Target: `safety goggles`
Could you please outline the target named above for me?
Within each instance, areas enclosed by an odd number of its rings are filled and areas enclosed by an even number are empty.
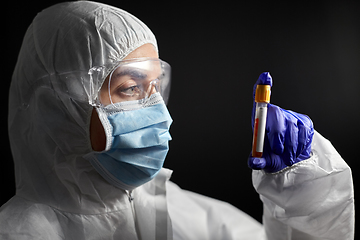
[[[121,108],[126,111],[126,106],[132,103],[143,104],[145,105],[152,95],[156,93],[161,95],[162,99],[167,103],[170,91],[170,80],[171,68],[169,64],[157,58],[139,58],[137,59],[126,60],[121,62],[106,76],[101,67],[92,68],[89,72],[92,82],[99,82],[94,78],[106,78],[95,98],[92,105],[100,105],[104,106],[113,105],[113,107]]]

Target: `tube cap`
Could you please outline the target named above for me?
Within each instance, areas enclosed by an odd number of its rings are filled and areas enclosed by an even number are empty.
[[[255,102],[264,102],[268,103],[270,102],[270,98],[271,86],[269,85],[257,85],[255,96]]]

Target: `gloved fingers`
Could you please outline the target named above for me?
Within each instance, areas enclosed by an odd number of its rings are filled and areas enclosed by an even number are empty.
[[[301,114],[292,112],[298,119],[299,136],[298,143],[297,157],[298,157],[302,154],[306,156],[309,156],[311,149],[311,144],[313,133],[314,133],[313,128],[313,123],[311,119],[306,115]],[[305,152],[303,151],[309,151],[307,152],[303,153]]]
[[[294,112],[290,110],[287,111],[293,114],[292,115],[296,117],[302,124],[308,128],[313,128],[313,123],[309,116],[302,114]]]
[[[308,133],[307,129],[304,124],[300,121],[298,123],[298,131],[299,129],[298,136],[298,146],[296,154],[296,158],[303,152],[306,146],[308,137]]]
[[[252,157],[251,152],[248,159],[248,166],[253,169],[256,170],[264,170],[265,172],[269,172],[274,173],[272,172],[277,172],[287,167],[282,160],[281,156],[274,153],[270,151],[270,146],[267,139],[265,139],[264,149],[263,156],[260,158],[256,158]]]
[[[290,110],[287,110],[288,114],[289,113],[297,119],[298,133],[298,149],[297,147],[296,157],[300,156],[303,152],[308,146],[310,141],[310,143],[311,143],[313,132],[313,123],[311,119],[306,115],[294,112]]]
[[[282,154],[284,150],[284,144],[286,129],[286,119],[283,110],[279,107],[275,105],[269,104],[268,105],[267,122],[266,124],[267,136],[270,146],[271,151],[278,155]]]
[[[277,172],[287,167],[282,160],[282,157],[274,153],[270,153],[270,154],[264,156],[266,160],[266,167],[263,169],[267,172],[273,172],[271,173]]]
[[[263,158],[255,158],[250,155],[248,159],[248,166],[252,169],[257,170],[261,170],[265,168],[266,166],[266,160]]]
[[[284,110],[283,109],[285,116],[286,114],[286,131],[284,145],[283,159],[284,163],[288,166],[292,166],[296,161],[297,157],[298,143],[299,136],[298,119],[294,116],[293,116],[291,112]]]

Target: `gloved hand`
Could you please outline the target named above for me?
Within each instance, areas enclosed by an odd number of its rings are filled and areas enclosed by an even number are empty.
[[[253,169],[258,170],[262,169],[267,172],[273,173],[281,170],[296,163],[309,158],[311,151],[311,144],[314,132],[312,120],[308,116],[290,111],[271,104],[268,104],[265,138],[263,153],[262,158],[255,158],[250,155],[248,162],[248,166]],[[268,85],[272,85],[272,78],[268,72],[265,72],[260,75],[254,86],[253,92],[253,96],[255,100],[255,92],[258,84]],[[252,116],[252,127],[254,130],[254,123],[256,102],[254,101]]]

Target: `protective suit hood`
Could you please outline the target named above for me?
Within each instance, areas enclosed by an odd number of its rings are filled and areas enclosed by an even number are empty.
[[[16,186],[17,195],[31,201],[46,204],[56,209],[73,213],[94,214],[118,210],[125,198],[118,198],[123,191],[112,186],[103,179],[83,156],[92,151],[89,134],[90,119],[93,107],[89,103],[92,89],[99,89],[104,78],[92,84],[89,79],[88,71],[95,66],[106,66],[109,73],[114,66],[131,52],[143,44],[152,43],[157,51],[156,39],[148,27],[135,17],[124,11],[104,4],[86,1],[80,1],[58,4],[42,11],[35,18],[26,33],[11,83],[9,101],[9,133],[12,152],[15,164]]]

